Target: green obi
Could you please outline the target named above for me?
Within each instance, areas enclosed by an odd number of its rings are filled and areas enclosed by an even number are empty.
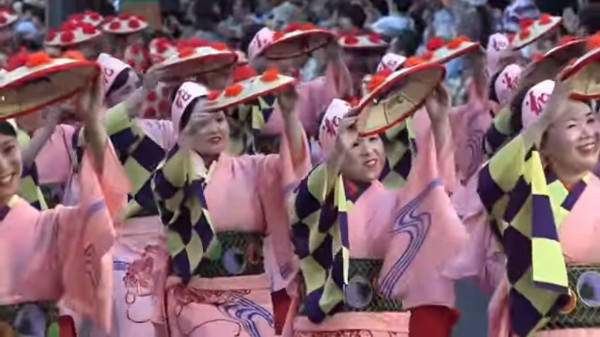
[[[561,313],[553,317],[545,326],[542,330],[554,330],[584,328],[600,328],[600,266],[568,266],[569,289],[571,294],[571,300],[561,311]]]
[[[351,258],[349,265],[349,274],[348,283],[345,287],[344,294],[344,304],[337,312],[397,312],[402,311],[402,302],[397,300],[387,298],[378,290],[378,281],[383,263],[381,259],[355,259]],[[301,314],[305,314],[302,307]]]
[[[197,276],[208,278],[257,275],[265,274],[263,251],[263,233],[222,232],[216,234],[219,247],[217,254],[214,254],[215,258],[205,256],[200,263]]]
[[[52,337],[57,337],[58,327],[57,328],[58,315],[58,311],[54,302],[32,302],[30,303],[24,303],[13,305],[4,305],[0,306],[0,321],[8,324],[13,328],[17,336],[23,334],[32,335],[41,330],[46,331],[45,336]],[[32,306],[36,306],[39,311],[35,310]]]

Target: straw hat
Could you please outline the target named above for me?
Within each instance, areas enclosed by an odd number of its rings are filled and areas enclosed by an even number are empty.
[[[391,52],[384,55],[377,68],[377,72],[384,70],[395,71],[400,69],[406,60],[406,57],[403,56],[398,54],[392,53]]]
[[[107,17],[102,24],[102,30],[107,33],[119,35],[126,34],[130,34],[140,32],[147,28],[149,25],[145,18],[140,15],[130,15],[126,13],[122,13],[116,17]]]
[[[80,54],[73,52],[66,52],[62,58],[53,59],[43,52],[38,52],[31,54],[20,54],[14,57],[9,63],[8,71],[0,75],[0,119],[10,118],[40,109],[47,106],[69,99],[81,91],[101,71],[98,63],[85,60]]]
[[[311,24],[305,24],[291,23],[286,28],[281,31],[275,31],[265,27],[257,32],[250,43],[248,49],[249,58],[252,60],[259,56],[264,56],[269,59],[284,59],[296,57],[311,52],[320,48],[335,40],[335,35],[331,32],[325,29],[315,27]]]
[[[148,52],[142,45],[138,44],[131,44],[126,47],[124,53],[123,57],[124,61],[138,72],[142,74],[151,66],[151,60],[150,56]]]
[[[96,12],[89,10],[87,10],[82,13],[77,13],[70,16],[69,15],[68,21],[83,22],[88,23],[94,26],[94,27],[98,27],[104,20],[103,16]]]
[[[341,36],[338,40],[340,46],[345,49],[386,49],[389,45],[386,41],[382,39],[380,35],[376,33],[371,33],[369,34],[358,34],[360,35],[353,34]]]
[[[589,37],[587,41],[589,52],[575,60],[565,67],[559,76],[561,80],[571,79],[573,90],[571,97],[584,100],[600,98],[600,83],[599,79],[600,73],[600,35],[596,35]]]
[[[194,48],[188,47],[180,48],[176,54],[161,62],[153,66],[149,71],[159,71],[161,75],[160,80],[167,80],[170,78],[186,78],[195,75],[215,71],[232,66],[236,63],[237,57],[236,53],[230,50],[224,45],[215,44],[212,46],[207,46]]]
[[[482,48],[478,42],[472,42],[468,37],[460,36],[447,43],[442,39],[438,37],[434,37],[429,40],[426,45],[428,50],[418,57],[429,62],[444,63],[468,53],[476,51],[483,52]]]
[[[520,31],[516,34],[515,34],[511,43],[511,48],[516,50],[524,47],[538,40],[559,26],[562,21],[562,17],[556,17],[546,13],[541,15],[539,19],[535,20],[525,19],[521,20],[520,25]]]
[[[45,45],[53,47],[66,47],[89,41],[101,35],[101,31],[99,30],[93,25],[89,23],[81,21],[68,21],[62,24],[59,31],[50,31],[47,35],[45,41]]]
[[[385,77],[381,75],[373,75],[369,86],[369,91],[360,102],[357,107],[359,117],[363,122],[364,127],[360,132],[364,135],[371,135],[383,132],[409,117],[421,107],[430,93],[434,90],[437,85],[443,81],[445,74],[445,69],[441,64],[421,62],[414,58],[409,58],[406,62],[404,68]]]
[[[555,82],[552,80],[546,80],[539,83],[529,89],[522,103],[521,114],[523,129],[525,129],[532,125],[538,117],[543,111],[555,87]]]
[[[226,109],[252,100],[270,93],[278,91],[287,86],[295,83],[295,78],[282,75],[278,73],[277,69],[271,69],[266,71],[261,75],[239,82],[227,88],[221,92],[210,92],[206,109],[210,111],[217,111]]]
[[[166,38],[162,37],[163,38],[156,38],[151,40],[149,46],[149,52],[152,64],[156,64],[162,62],[177,53],[177,49],[174,43],[170,40]]]
[[[166,83],[159,82],[156,88],[148,93],[145,99],[142,104],[142,113],[144,118],[157,119],[168,119],[170,115],[170,101],[171,93],[176,88],[170,87]]]
[[[15,14],[9,11],[5,10],[1,9],[3,10],[0,10],[0,29],[7,27],[11,25],[18,20],[18,16]]]

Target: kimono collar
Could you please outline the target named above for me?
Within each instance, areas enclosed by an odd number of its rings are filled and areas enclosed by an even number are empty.
[[[344,184],[346,195],[346,197],[354,203],[373,183],[371,182],[361,182],[345,178],[344,180]]]

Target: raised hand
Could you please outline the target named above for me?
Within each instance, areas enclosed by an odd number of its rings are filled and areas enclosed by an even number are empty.
[[[425,104],[430,120],[434,124],[448,118],[450,111],[451,107],[450,96],[447,89],[443,84],[439,84],[426,100]]]

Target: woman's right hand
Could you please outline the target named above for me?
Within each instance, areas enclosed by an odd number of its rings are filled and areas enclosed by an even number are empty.
[[[541,117],[545,119],[547,123],[551,124],[559,117],[566,108],[567,103],[573,90],[572,85],[570,80],[565,81],[561,81],[558,79],[556,79],[554,89],[543,111],[542,112]]]
[[[358,118],[355,114],[354,111],[350,111],[344,118],[342,118],[339,124],[337,134],[335,147],[335,151],[341,154],[344,154],[351,149],[358,138],[359,134],[358,127]]]

